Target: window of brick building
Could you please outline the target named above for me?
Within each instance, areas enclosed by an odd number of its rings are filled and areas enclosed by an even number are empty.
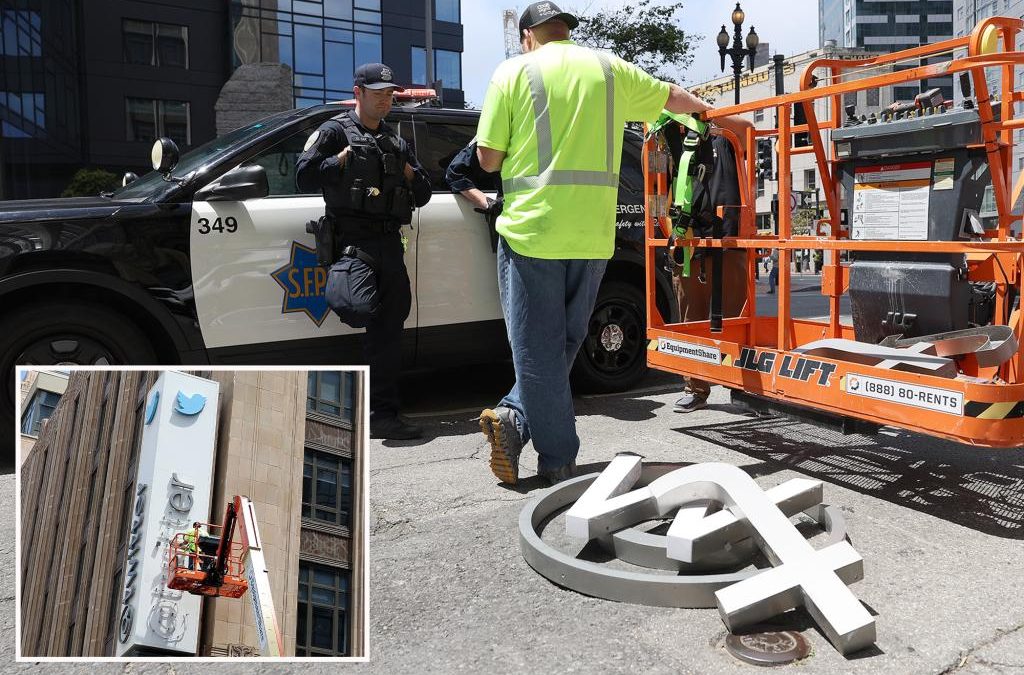
[[[302,491],[302,517],[343,527],[349,527],[352,501],[352,460],[331,453],[305,449]]]
[[[349,572],[344,569],[300,561],[299,570],[296,642],[295,656],[317,656],[332,657],[348,655]]]

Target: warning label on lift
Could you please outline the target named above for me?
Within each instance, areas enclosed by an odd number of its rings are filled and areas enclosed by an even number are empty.
[[[916,162],[860,167],[855,170],[852,223],[852,238],[856,240],[926,240],[928,236],[929,197],[932,174],[932,162]]]
[[[888,401],[930,410],[963,416],[964,398],[962,392],[941,389],[860,375],[851,373],[846,376],[846,393],[869,398]]]
[[[658,351],[680,357],[705,363],[721,365],[722,361],[722,355],[719,349],[699,344],[685,342],[663,338],[658,338]]]

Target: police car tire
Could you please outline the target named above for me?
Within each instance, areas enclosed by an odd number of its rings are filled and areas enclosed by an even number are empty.
[[[610,393],[626,391],[637,384],[647,371],[646,356],[646,336],[645,299],[643,290],[635,285],[619,280],[605,280],[600,288],[588,329],[588,334],[576,358],[571,375],[574,391],[580,393]],[[602,333],[616,341],[622,339],[621,344],[617,349],[607,350],[601,341]]]
[[[85,338],[105,348],[111,356],[111,365],[128,364],[144,365],[156,363],[156,355],[145,334],[133,323],[122,315],[95,304],[59,302],[55,303],[36,304],[13,311],[5,316],[5,323],[14,329],[0,332],[0,371],[9,383],[0,395],[0,419],[13,417],[14,384],[13,369],[27,349],[42,339],[60,336]]]

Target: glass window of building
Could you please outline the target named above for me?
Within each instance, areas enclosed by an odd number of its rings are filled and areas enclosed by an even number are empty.
[[[40,129],[45,129],[45,97],[44,93],[24,92],[0,92],[0,107],[10,114],[18,117],[29,125],[34,125]]]
[[[297,605],[296,656],[319,656],[330,657],[347,655],[349,650],[348,641],[349,573],[344,569],[300,561]]]
[[[122,25],[123,37],[123,50],[124,62],[129,64],[152,65],[153,59],[153,24],[146,22],[131,20],[124,20]]]
[[[804,190],[812,190],[816,189],[816,171],[813,169],[804,170]]]
[[[353,391],[355,379],[353,372],[325,371],[310,371],[308,375],[307,390],[307,410],[335,415],[351,421],[353,413]]]
[[[5,56],[42,56],[41,16],[39,12],[23,10],[4,9],[0,14],[0,37],[2,48],[0,52]]]
[[[168,67],[188,68],[188,27],[166,24],[156,24],[156,65]]]
[[[444,87],[451,89],[461,89],[461,54],[457,52],[439,49],[434,51],[436,79],[442,81]]]
[[[411,74],[412,80],[411,84],[420,85],[427,85],[426,68],[426,56],[424,47],[411,46]]]
[[[441,80],[445,88],[454,89],[461,89],[461,53],[447,50],[434,49],[434,80]],[[433,84],[427,81],[426,72],[426,56],[424,47],[412,46],[411,51],[411,66],[412,84],[423,85]]]
[[[50,417],[60,399],[60,395],[49,391],[37,390],[28,404],[22,416],[21,433],[34,436],[39,434],[43,421]]]
[[[191,144],[190,114],[190,103],[182,101],[170,101],[150,99],[126,98],[127,140],[151,142],[158,137],[167,136],[180,146],[187,146]]]
[[[126,19],[122,23],[124,63],[183,68],[188,68],[188,29],[184,26]]]
[[[263,0],[260,8],[238,0],[232,0],[234,66],[258,62],[278,62],[289,65],[294,71],[294,101],[298,108],[352,97],[352,74],[355,64],[381,61],[381,0]]]
[[[352,480],[352,463],[349,459],[330,453],[306,449],[304,460],[302,506],[302,517],[342,527],[349,527],[352,496],[351,484]]]
[[[439,21],[444,21],[460,23],[460,0],[434,0],[434,18]]]

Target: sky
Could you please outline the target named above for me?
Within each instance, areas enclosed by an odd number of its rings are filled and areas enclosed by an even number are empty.
[[[463,86],[467,100],[478,108],[482,102],[491,73],[504,56],[502,13],[503,9],[515,9],[520,12],[530,3],[519,0],[463,0],[461,10],[464,29]],[[752,25],[763,44],[768,41],[771,53],[794,54],[818,47],[818,0],[747,0],[741,4],[747,18],[744,22],[744,38]],[[732,28],[730,16],[735,4],[735,0],[683,0],[684,6],[678,17],[683,29],[704,37],[696,46],[693,64],[678,78],[685,84],[697,83],[721,76],[720,59],[715,38],[724,22],[731,34]],[[619,9],[629,3],[622,0],[558,0],[562,10],[582,14]],[[655,0],[655,4],[671,4]]]

